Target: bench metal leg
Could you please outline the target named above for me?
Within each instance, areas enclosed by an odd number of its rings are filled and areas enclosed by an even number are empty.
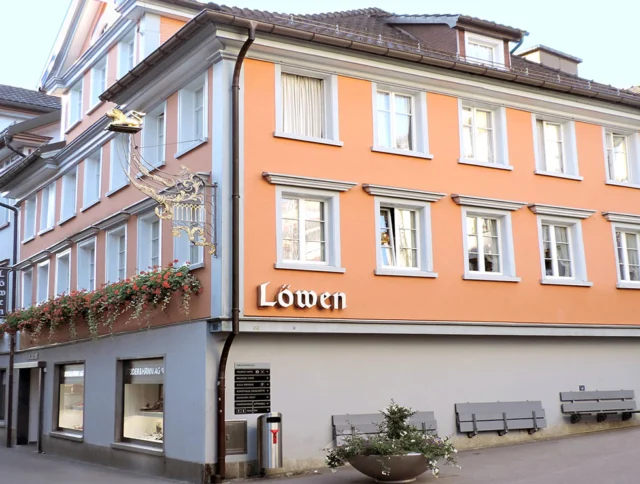
[[[538,430],[537,417],[536,412],[534,409],[532,412],[533,424],[533,428],[528,430],[529,435],[531,435],[537,432]]]
[[[598,421],[596,422],[603,422],[607,420],[607,416],[608,415],[600,413],[602,414],[597,414],[596,420]]]
[[[570,418],[571,423],[574,424],[580,422],[582,417],[580,414],[572,414]]]
[[[503,412],[503,417],[504,429],[500,431],[498,431],[498,435],[500,436],[504,436],[509,431],[508,427],[508,423],[507,419],[506,412]]]
[[[631,419],[633,415],[631,412],[623,412],[622,415],[622,421],[627,421]]]
[[[477,426],[477,422],[475,413],[472,414],[473,431],[467,433],[468,437],[469,438],[473,438],[478,433]]]

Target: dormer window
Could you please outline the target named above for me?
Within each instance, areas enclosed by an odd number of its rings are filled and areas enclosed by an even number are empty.
[[[505,52],[504,41],[501,39],[489,37],[469,32],[465,32],[465,55],[467,62],[475,63],[502,68],[505,66]]]

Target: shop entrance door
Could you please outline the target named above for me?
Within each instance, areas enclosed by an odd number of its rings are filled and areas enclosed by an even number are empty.
[[[31,380],[32,368],[26,368],[18,370],[18,391],[17,414],[16,443],[18,445],[27,445],[29,442],[29,433],[31,393]]]
[[[26,362],[24,363],[17,363],[14,368],[18,371],[18,396],[16,418],[16,445],[22,445],[37,444],[37,448],[38,452],[42,452],[42,438],[44,391],[45,367],[46,363],[42,362]]]

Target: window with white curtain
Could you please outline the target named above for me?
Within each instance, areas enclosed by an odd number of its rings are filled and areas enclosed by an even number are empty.
[[[96,238],[77,244],[77,286],[78,290],[92,291],[96,289],[95,281],[96,275]]]
[[[102,150],[98,150],[84,160],[83,202],[83,210],[92,205],[100,199],[101,189],[101,168]]]
[[[615,231],[615,236],[617,252],[617,259],[619,272],[618,275],[620,281],[640,283],[640,259],[639,255],[640,247],[640,231],[636,231],[620,229]]]
[[[486,163],[492,163],[496,162],[494,115],[492,111],[471,106],[463,106],[462,111],[463,153],[464,159],[474,160]]]
[[[499,274],[502,272],[501,249],[500,219],[494,217],[490,217],[471,214],[467,214],[466,219],[467,255],[467,270],[472,273],[474,272],[483,273],[495,273]]]
[[[68,95],[68,117],[67,128],[79,121],[82,117],[82,79],[75,84],[75,85],[70,88]]]
[[[325,80],[321,79],[286,73],[282,73],[282,97],[283,131],[287,133],[314,138],[324,138],[326,134],[325,105]]]
[[[62,177],[61,209],[60,218],[60,222],[67,220],[76,214],[77,186],[77,167],[75,167],[71,170]]]
[[[126,239],[126,225],[107,232],[106,282],[111,283],[124,280],[126,276],[126,260],[127,256]]]
[[[540,153],[545,171],[555,173],[565,173],[565,161],[563,137],[563,129],[561,124],[538,120],[537,125],[540,147]]]
[[[208,87],[207,74],[204,73],[179,91],[178,98],[178,151],[174,156],[178,157],[195,147],[208,140],[208,127],[207,120],[208,116],[207,107],[208,100],[207,91]]]
[[[605,132],[606,150],[607,170],[608,180],[617,183],[627,184],[638,183],[639,173],[636,160],[632,148],[634,139],[624,134],[607,131]]]
[[[465,61],[485,65],[493,67],[504,68],[505,62],[505,54],[504,50],[505,44],[503,39],[495,38],[477,34],[467,31],[465,34]]]
[[[315,263],[326,263],[327,259],[326,246],[326,231],[327,214],[325,202],[320,200],[308,199],[291,196],[284,196],[280,201],[281,209],[282,259],[286,261],[299,261]]]
[[[147,271],[151,268],[160,266],[161,258],[160,260],[161,241],[160,220],[154,212],[149,214],[143,215],[138,218],[138,259],[137,268],[138,272],[143,271]]]
[[[70,292],[70,261],[71,255],[69,250],[64,253],[56,255],[56,282],[55,291],[56,295],[67,294]]]
[[[415,147],[415,128],[413,100],[411,96],[393,92],[381,91],[379,90],[377,94],[377,146],[385,148],[389,148],[401,150],[413,150]]]
[[[43,189],[41,193],[41,199],[40,228],[41,232],[48,229],[53,228],[55,221],[55,204],[56,186],[56,182],[53,182]]]
[[[109,188],[110,192],[120,189],[129,183],[128,175],[130,164],[130,148],[128,135],[119,132],[112,140],[110,146],[110,179]]]
[[[25,201],[25,205],[24,209],[25,213],[24,234],[23,241],[30,240],[35,236],[36,228],[36,215],[37,197],[34,195]]]
[[[544,259],[545,275],[549,277],[568,278],[572,278],[574,274],[572,251],[572,245],[570,227],[562,225],[547,223],[542,223],[542,230],[543,253]]]
[[[33,305],[33,269],[29,268],[21,272],[21,308],[27,308]]]
[[[131,30],[118,44],[118,70],[117,75],[118,79],[122,77],[131,70],[132,70],[135,64],[135,30]]]
[[[188,236],[182,231],[179,237],[173,237],[174,249],[174,259],[179,262],[175,263],[179,266],[187,263],[191,266],[201,265],[204,261],[204,248],[195,244],[189,240]]]
[[[582,179],[579,174],[575,125],[573,121],[550,118],[533,114],[534,130],[534,153],[536,161],[536,173],[541,175],[556,176],[564,178]]]
[[[93,107],[100,103],[99,96],[105,91],[106,87],[107,65],[107,58],[105,56],[94,65],[91,71],[91,96],[90,105]]]
[[[37,305],[45,301],[49,298],[49,269],[50,265],[49,261],[38,264],[37,269]]]
[[[142,131],[142,157],[146,168],[150,169],[159,167],[165,164],[165,135],[166,131],[165,118],[165,113],[166,103],[163,102],[158,106],[147,113],[145,117],[145,127]]]

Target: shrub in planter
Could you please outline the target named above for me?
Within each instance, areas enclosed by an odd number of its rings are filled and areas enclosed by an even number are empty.
[[[378,434],[365,436],[356,434],[345,436],[344,442],[329,450],[325,460],[332,470],[348,462],[355,468],[378,481],[385,482],[411,482],[419,475],[430,470],[434,476],[438,476],[440,463],[456,465],[454,457],[457,451],[447,438],[443,439],[434,434],[423,431],[408,423],[409,418],[416,413],[410,408],[399,405],[392,400],[390,405],[381,412],[384,418],[380,425]]]

